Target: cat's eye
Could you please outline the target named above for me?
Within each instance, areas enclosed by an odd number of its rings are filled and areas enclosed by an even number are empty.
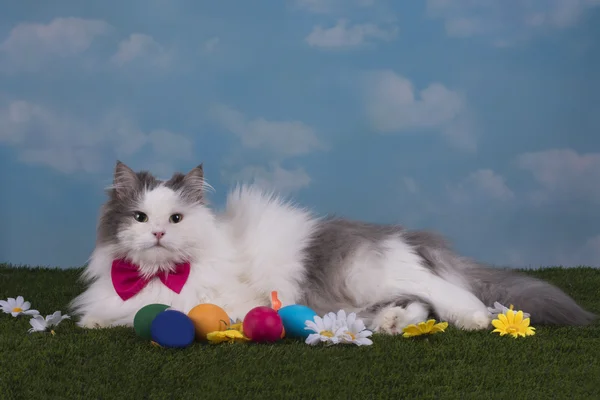
[[[148,217],[145,213],[137,211],[133,214],[134,218],[137,222],[143,223],[148,221]]]
[[[172,223],[180,223],[183,218],[182,214],[177,213],[170,216],[169,221]]]

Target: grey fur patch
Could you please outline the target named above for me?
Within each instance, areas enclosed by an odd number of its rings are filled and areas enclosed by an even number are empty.
[[[321,315],[334,310],[348,307],[363,308],[364,304],[357,304],[352,294],[345,283],[345,279],[349,261],[358,249],[367,249],[375,257],[383,256],[382,242],[391,236],[398,236],[402,228],[398,226],[353,221],[335,217],[329,217],[320,221],[316,231],[309,245],[305,250],[306,257],[305,261],[306,271],[304,286],[304,303]],[[373,268],[376,274],[375,266],[369,266],[365,268]]]
[[[422,264],[435,274],[440,275],[442,271],[439,270],[439,264],[435,262],[435,256],[431,250],[439,250],[443,249],[446,250],[450,249],[448,242],[440,235],[436,233],[425,231],[404,231],[403,236],[404,240],[412,247],[416,253],[422,260]]]
[[[384,255],[383,241],[395,236],[409,244],[422,259],[423,264],[442,279],[465,283],[468,289],[487,306],[492,306],[495,301],[515,307],[531,314],[532,323],[562,325],[587,325],[596,319],[595,315],[583,309],[570,297],[557,287],[541,280],[512,271],[488,267],[455,254],[441,235],[423,231],[406,231],[396,225],[381,225],[328,217],[320,222],[311,242],[306,248],[304,292],[302,302],[312,308],[320,315],[339,309],[354,310],[367,321],[371,320],[377,312],[394,304],[408,304],[413,301],[418,301],[432,308],[427,302],[398,293],[396,297],[373,304],[359,304],[348,288],[346,282],[348,266],[357,249],[370,251],[375,262],[365,264],[364,269],[370,269],[374,275],[379,273],[376,260]]]
[[[204,180],[203,165],[200,164],[185,175],[181,173],[174,174],[172,178],[165,183],[165,186],[170,188],[178,193],[185,200],[192,203],[204,203],[204,191],[205,184]]]
[[[169,180],[164,182],[156,178],[148,171],[135,172],[123,163],[117,160],[114,175],[113,186],[107,190],[108,199],[101,209],[97,233],[97,243],[117,243],[117,234],[121,226],[130,221],[135,211],[137,211],[144,192],[152,190],[163,184],[180,194],[183,199],[190,202],[203,202],[203,168],[201,164],[186,174],[177,173]]]
[[[467,279],[475,295],[486,305],[491,306],[495,300],[506,306],[513,305],[517,309],[531,314],[531,323],[543,325],[563,325],[576,326],[587,325],[596,320],[597,316],[583,309],[574,300],[558,287],[546,282],[519,272],[506,269],[479,266],[465,271]]]
[[[99,221],[97,232],[97,243],[116,243],[116,236],[121,225],[132,218],[133,214],[137,209],[143,193],[147,190],[152,190],[160,185],[161,181],[155,178],[152,174],[147,171],[141,171],[136,173],[123,163],[118,160],[115,169],[113,185],[107,192],[109,198],[107,202],[102,206]]]

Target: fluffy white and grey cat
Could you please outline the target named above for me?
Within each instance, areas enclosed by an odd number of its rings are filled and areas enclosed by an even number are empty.
[[[135,312],[148,303],[164,303],[184,312],[201,303],[208,302],[222,306],[232,319],[242,319],[252,307],[270,304],[270,292],[276,290],[283,305],[296,303],[308,305],[321,315],[341,309],[358,314],[373,331],[396,334],[405,326],[433,316],[466,330],[486,329],[490,327],[491,315],[487,308],[496,301],[529,312],[533,324],[584,325],[594,321],[595,315],[584,310],[570,297],[553,285],[513,271],[488,267],[456,255],[440,236],[425,231],[410,231],[395,225],[382,225],[329,217],[317,217],[274,194],[251,186],[239,186],[230,193],[224,210],[218,214],[208,206],[205,197],[206,183],[201,165],[184,174],[177,173],[167,181],[158,180],[147,171],[135,172],[121,162],[117,162],[113,184],[108,190],[108,201],[103,205],[98,226],[96,247],[82,276],[90,286],[70,304],[72,311],[79,316],[79,325],[87,328],[132,325]],[[126,260],[136,267],[147,284],[132,297],[125,299],[117,294],[111,275],[114,260]],[[173,272],[175,264],[189,262],[189,275],[181,290],[174,290],[155,277],[156,273]]]

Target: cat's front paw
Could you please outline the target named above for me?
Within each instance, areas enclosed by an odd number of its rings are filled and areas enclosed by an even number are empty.
[[[491,313],[482,311],[477,311],[472,314],[463,316],[456,319],[455,324],[458,328],[465,330],[481,330],[488,329],[490,325],[492,318]]]
[[[374,323],[376,327],[375,331],[379,333],[383,333],[392,335],[401,334],[406,326],[417,323],[426,319],[428,312],[426,308],[421,303],[412,303],[406,307],[394,306],[381,311],[380,313],[375,319]]]

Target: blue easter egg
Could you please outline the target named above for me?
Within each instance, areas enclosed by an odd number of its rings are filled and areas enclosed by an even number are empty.
[[[296,304],[283,307],[278,311],[283,323],[286,337],[295,338],[299,338],[306,339],[312,331],[305,330],[305,322],[308,320],[313,320],[317,313],[307,306]]]
[[[151,333],[152,339],[162,347],[177,348],[187,347],[193,343],[195,338],[195,329],[192,320],[185,314],[179,311],[173,310],[165,310],[157,315],[152,322],[151,327]]]

